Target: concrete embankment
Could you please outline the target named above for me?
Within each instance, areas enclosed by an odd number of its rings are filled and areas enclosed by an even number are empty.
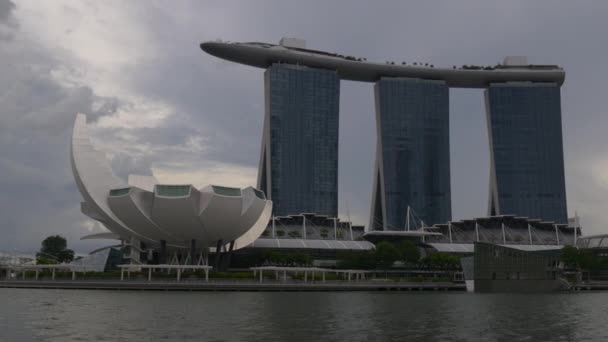
[[[465,284],[441,282],[394,282],[372,281],[346,282],[293,282],[289,283],[273,282],[227,281],[184,281],[180,282],[158,281],[140,281],[130,280],[126,281],[106,280],[77,280],[73,281],[65,280],[46,281],[24,280],[0,281],[0,288],[60,289],[88,289],[111,290],[141,290],[164,291],[466,291]]]
[[[570,288],[570,290],[575,291],[590,291],[594,290],[599,291],[604,291],[608,290],[608,282],[593,282],[589,283],[585,283],[575,284]]]

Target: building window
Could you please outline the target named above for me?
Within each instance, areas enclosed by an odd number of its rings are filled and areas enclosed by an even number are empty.
[[[190,185],[156,185],[156,194],[160,196],[173,197],[182,197],[190,195]]]
[[[110,196],[113,197],[123,196],[128,194],[130,190],[130,188],[121,188],[119,189],[114,189],[110,190]]]
[[[241,196],[241,190],[237,188],[224,187],[218,186],[212,186],[213,189],[215,193],[220,195],[227,196]]]

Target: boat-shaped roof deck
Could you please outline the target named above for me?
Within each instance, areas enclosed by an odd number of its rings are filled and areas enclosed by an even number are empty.
[[[493,83],[516,82],[535,82],[563,84],[565,77],[565,71],[560,67],[553,65],[498,65],[490,67],[468,66],[448,68],[441,68],[430,65],[409,65],[392,62],[381,63],[369,62],[364,58],[359,58],[298,47],[294,47],[257,42],[237,43],[216,41],[212,42],[204,42],[200,46],[203,51],[220,58],[234,62],[262,68],[266,68],[275,63],[295,64],[324,69],[336,70],[341,79],[366,82],[375,82],[384,77],[399,77],[416,78],[445,81],[449,87],[464,88],[484,88]]]

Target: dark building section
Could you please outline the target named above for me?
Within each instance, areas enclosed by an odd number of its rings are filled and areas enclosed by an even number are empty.
[[[489,215],[501,215],[510,214],[567,224],[567,217],[561,119],[560,88],[556,83],[494,83],[489,86],[485,93],[489,132],[491,162]]]
[[[507,245],[521,245],[538,246],[545,245],[552,246],[574,245],[582,233],[579,226],[564,224],[556,224],[535,219],[510,215],[495,216],[454,221],[443,224],[438,224],[431,227],[425,227],[426,232],[441,233],[436,235],[425,236],[425,242],[430,245],[441,244],[471,244],[475,242],[482,242]]]
[[[560,263],[561,249],[557,249],[530,251],[522,250],[486,243],[476,242],[475,247],[473,266],[474,287],[476,292],[530,292],[558,290],[569,285],[560,279]]]
[[[280,216],[273,217],[260,238],[293,239],[318,240],[360,240],[364,232],[364,226],[358,225],[352,225],[352,222],[346,221],[341,221],[339,218],[323,216],[312,214],[300,214],[302,215]]]
[[[338,208],[338,146],[339,124],[339,99],[340,81],[335,71],[323,70],[296,65],[274,64],[265,71],[265,104],[266,108],[262,149],[258,179],[258,187],[263,190],[274,205],[274,215],[282,216],[306,213],[312,213],[336,217]]]
[[[449,135],[449,90],[444,81],[403,78],[382,78],[375,86],[376,121],[377,125],[377,144],[370,224],[370,230],[405,230],[408,206],[424,224],[429,225],[446,222],[451,218],[450,164]]]
[[[346,255],[350,255],[354,253],[367,253],[373,249],[374,245],[366,241],[305,240],[299,239],[268,239],[265,238],[257,240],[252,244],[242,249],[235,251],[231,263],[231,267],[236,268],[242,268],[255,266],[259,265],[272,254],[279,255],[286,258],[293,257],[303,257],[309,261],[315,266],[326,267],[335,267],[338,260]]]

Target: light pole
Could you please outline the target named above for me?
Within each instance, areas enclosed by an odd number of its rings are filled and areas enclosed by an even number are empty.
[[[302,217],[303,219],[302,229],[302,233],[303,239],[305,239],[307,238],[306,229],[306,218],[304,214],[300,214],[298,215],[294,215],[292,216]]]
[[[337,240],[337,222],[338,218],[336,217],[332,218],[332,219],[334,222],[334,240]]]

